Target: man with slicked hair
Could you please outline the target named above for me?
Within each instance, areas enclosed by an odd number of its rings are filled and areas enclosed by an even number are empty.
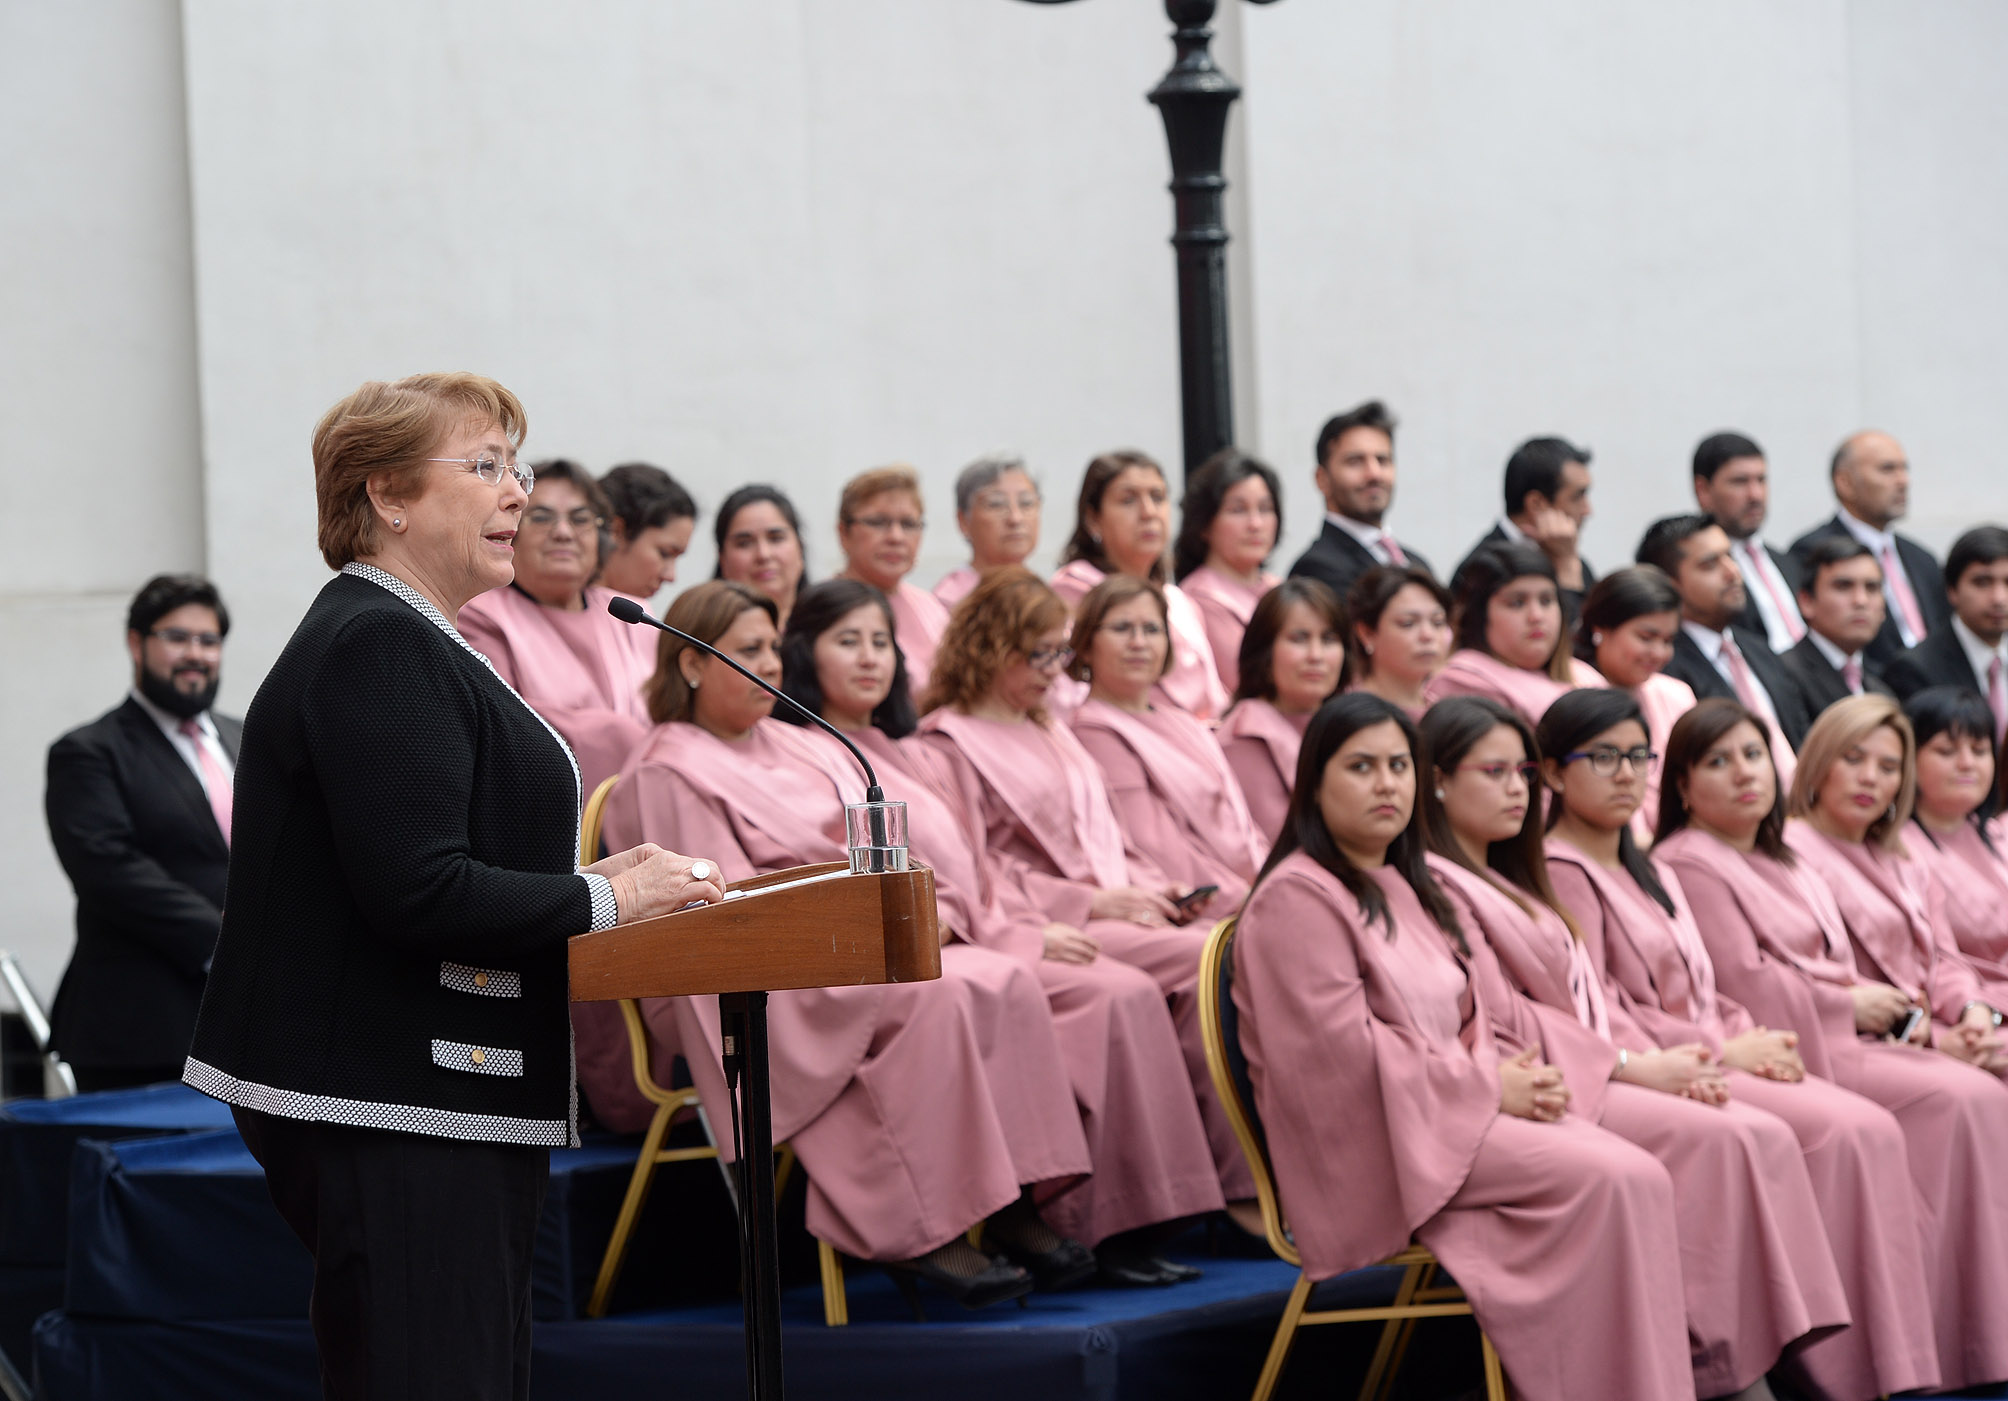
[[[1290,568],[1290,575],[1318,578],[1343,599],[1356,578],[1377,565],[1431,567],[1418,552],[1398,542],[1384,527],[1384,516],[1393,501],[1395,478],[1393,439],[1396,419],[1380,400],[1370,400],[1325,422],[1316,441],[1314,482],[1327,507],[1322,532]]]
[[[1735,622],[1746,630],[1763,634],[1772,650],[1782,655],[1803,638],[1807,627],[1795,600],[1801,571],[1790,555],[1773,547],[1761,536],[1768,513],[1768,466],[1761,448],[1744,434],[1726,431],[1707,436],[1694,450],[1691,481],[1697,505],[1731,540],[1731,553],[1746,584],[1746,604]]]

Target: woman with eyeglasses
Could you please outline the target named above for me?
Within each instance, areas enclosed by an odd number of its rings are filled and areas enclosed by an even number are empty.
[[[1235,700],[1215,735],[1241,792],[1264,850],[1280,828],[1289,803],[1302,736],[1317,708],[1344,688],[1347,679],[1346,616],[1336,597],[1323,581],[1299,576],[1284,579],[1257,602],[1242,638]]]
[[[1990,989],[2008,988],[2008,852],[1985,824],[1993,809],[1997,762],[1992,713],[1985,698],[1970,689],[1942,685],[1915,692],[1903,703],[1917,746],[1917,793],[1908,845],[1930,874],[1939,893],[1953,940]]]
[[[1670,737],[1655,858],[1678,874],[1722,990],[1765,1023],[1794,1026],[1809,1073],[1824,1077],[1889,1110],[1901,1126],[1922,1241],[1929,1334],[1939,1385],[1952,1390],[1994,1381],[2008,1371],[2008,1341],[1992,1321],[2008,1277],[2008,1187],[1997,1168],[2008,1156],[2008,1100],[1995,1079],[1948,1057],[1895,1041],[1895,1024],[1910,1004],[1906,993],[1859,970],[1833,893],[1786,844],[1784,805],[1764,721],[1733,701],[1710,698],[1676,723]],[[1879,1315],[1894,1324],[1906,1310],[1885,1306]],[[1856,1326],[1883,1326],[1856,1308]],[[1879,1214],[1895,1199],[1885,1192],[1877,1198]],[[1900,1361],[1905,1349],[1892,1346],[1887,1356]]]
[[[509,586],[472,598],[460,613],[460,631],[506,681],[567,740],[579,762],[583,790],[588,793],[614,773],[650,725],[640,690],[655,669],[655,634],[620,622],[605,611],[614,592],[598,585],[608,505],[595,480],[575,463],[561,459],[535,464],[535,486],[524,510],[515,545],[515,578]]]
[[[1696,698],[1690,686],[1660,670],[1673,657],[1673,642],[1680,629],[1680,597],[1671,580],[1653,565],[1633,565],[1599,578],[1583,600],[1575,654],[1598,671],[1607,684],[1630,692],[1639,702],[1653,750],[1663,753],[1674,723],[1694,706]],[[1661,760],[1655,760],[1632,830],[1639,842],[1650,842],[1659,811]]]
[[[1130,858],[1100,769],[1068,728],[1045,713],[1045,695],[1072,659],[1066,605],[1051,588],[1020,567],[991,572],[958,606],[941,643],[919,733],[921,746],[938,766],[950,798],[973,817],[1000,880],[1024,892],[1046,918],[1090,933],[1100,953],[1149,972],[1169,1001],[1227,1202],[1252,1202],[1254,1182],[1212,1087],[1197,1015],[1197,974],[1206,933],[1175,900],[1185,892]]]
[[[1557,697],[1577,687],[1603,685],[1603,677],[1572,656],[1555,567],[1542,551],[1525,543],[1497,542],[1480,546],[1458,569],[1449,587],[1455,601],[1453,625],[1457,650],[1427,684],[1424,694],[1431,703],[1451,695],[1476,695],[1501,702],[1535,724]]]
[[[951,571],[935,586],[934,595],[950,610],[961,601],[982,576],[998,568],[1022,564],[1038,546],[1043,498],[1022,457],[1011,453],[987,454],[965,467],[956,479],[955,492],[958,528],[971,548],[971,563]]]
[[[1195,603],[1169,576],[1170,510],[1168,487],[1163,469],[1143,452],[1119,449],[1096,457],[1087,466],[1077,506],[1076,527],[1064,550],[1062,567],[1051,578],[1051,587],[1071,607],[1110,574],[1122,574],[1156,583],[1164,590],[1175,652],[1172,668],[1154,687],[1161,702],[1208,721],[1215,721],[1228,709],[1229,695],[1214,664],[1204,618]]]
[[[949,608],[938,597],[906,581],[917,560],[925,523],[919,477],[913,467],[898,465],[869,470],[847,481],[840,495],[838,533],[846,564],[838,576],[859,581],[878,589],[892,607],[897,623],[897,639],[913,690],[924,693],[935,647],[949,617]]]
[[[721,505],[713,526],[717,554],[713,578],[742,584],[774,602],[782,625],[805,583],[806,559],[797,512],[791,500],[777,488],[764,484],[750,484],[734,490]]]
[[[1688,1260],[1676,1234],[1674,1194],[1665,1168],[1642,1150],[1569,1111],[1575,1087],[1533,1047],[1500,1047],[1490,991],[1473,973],[1465,926],[1429,869],[1416,801],[1424,750],[1411,720],[1383,698],[1353,692],[1321,708],[1305,734],[1289,817],[1239,920],[1231,967],[1241,1041],[1286,1220],[1309,1275],[1320,1279],[1371,1264],[1416,1240],[1431,1249],[1463,1288],[1518,1397],[1533,1400],[1693,1398],[1695,1391],[1680,1285]]]
[[[1194,603],[1203,619],[1211,655],[1224,687],[1231,693],[1238,685],[1238,659],[1242,638],[1258,600],[1281,581],[1264,568],[1276,546],[1282,526],[1280,515],[1281,483],[1272,467],[1230,446],[1215,453],[1188,480],[1180,508],[1181,524],[1174,548],[1173,571],[1178,585]]]
[[[1703,1221],[1697,1244],[1739,1270],[1738,1326],[1745,1330],[1730,1355],[1764,1371],[1793,1334],[1752,1328],[1751,1316],[1789,1317],[1776,1301],[1764,1302],[1758,1280],[1796,1280],[1815,1326],[1852,1318],[1847,1332],[1801,1345],[1784,1358],[1786,1370],[1824,1395],[1866,1398],[1930,1384],[1937,1368],[1924,1301],[1924,1274],[1901,1129],[1886,1109],[1806,1070],[1795,1029],[1768,1029],[1718,986],[1712,960],[1677,877],[1636,850],[1628,823],[1643,782],[1644,722],[1635,699],[1620,690],[1594,690],[1562,698],[1543,719],[1544,777],[1557,796],[1548,849],[1556,892],[1599,957],[1607,991],[1651,1045],[1699,1044],[1723,1066],[1722,1095],[1727,1112],[1743,1120],[1773,1159],[1752,1176],[1765,1184],[1788,1253],[1776,1261],[1758,1259],[1760,1233],[1747,1221],[1733,1230]],[[1825,1294],[1838,1266],[1844,1301]]]
[[[1209,728],[1185,712],[1153,703],[1152,688],[1173,663],[1163,592],[1147,580],[1117,574],[1097,585],[1077,605],[1070,645],[1074,655],[1070,674],[1091,687],[1088,698],[1071,717],[1072,731],[1099,768],[1132,862],[1150,869],[1182,895],[1190,894],[1181,911],[1196,917],[1217,918],[1239,907],[1268,848],[1255,828],[1235,778]]]

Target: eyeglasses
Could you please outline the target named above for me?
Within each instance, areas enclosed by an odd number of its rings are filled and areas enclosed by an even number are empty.
[[[220,633],[203,631],[199,632],[181,628],[161,628],[150,631],[147,635],[158,639],[172,646],[185,646],[192,643],[204,648],[213,649],[221,646],[224,639]]]
[[[1455,767],[1458,772],[1475,772],[1494,782],[1502,782],[1509,774],[1516,773],[1524,780],[1531,784],[1538,773],[1539,765],[1531,761],[1523,761],[1518,763],[1494,762],[1478,764],[1461,764]]]
[[[863,527],[875,533],[886,533],[897,528],[910,535],[919,535],[924,530],[924,520],[918,517],[910,516],[871,515],[851,518],[849,523]]]
[[[1035,670],[1045,671],[1056,668],[1063,668],[1073,661],[1076,654],[1071,647],[1036,649],[1026,655],[1029,663]]]
[[[1005,516],[1014,510],[1023,514],[1038,514],[1041,500],[1035,495],[1027,493],[1014,497],[999,493],[986,495],[978,496],[971,505],[975,513],[991,516]]]
[[[576,531],[582,532],[598,529],[605,521],[589,509],[582,507],[565,514],[561,517]],[[560,518],[560,513],[548,507],[531,507],[524,512],[524,523],[544,530],[554,526]]]
[[[1643,776],[1660,756],[1646,745],[1622,751],[1610,746],[1601,746],[1594,749],[1574,752],[1563,756],[1561,761],[1564,766],[1587,758],[1594,773],[1602,777],[1615,776],[1621,760],[1629,764],[1635,773]]]
[[[505,474],[512,475],[526,493],[533,489],[535,479],[533,470],[526,464],[502,462],[490,454],[475,458],[429,458],[424,461],[464,465],[485,482],[499,487]]]
[[[1163,626],[1154,622],[1138,622],[1125,621],[1116,623],[1103,624],[1100,630],[1126,641],[1140,636],[1148,642],[1163,637],[1165,630]]]

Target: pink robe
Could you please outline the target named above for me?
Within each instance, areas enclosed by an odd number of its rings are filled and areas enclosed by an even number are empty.
[[[1164,587],[1169,635],[1173,652],[1171,669],[1153,688],[1153,699],[1208,721],[1219,720],[1232,700],[1216,668],[1203,617],[1191,598],[1176,584],[1166,583]],[[1072,607],[1107,576],[1104,571],[1085,561],[1077,560],[1062,567],[1050,579],[1051,586]]]
[[[1237,782],[1211,730],[1185,712],[1157,706],[1139,715],[1092,699],[1076,712],[1071,725],[1083,748],[1096,760],[1129,852],[1186,892],[1211,883],[1220,889],[1202,909],[1204,917],[1217,919],[1237,909],[1252,883],[1270,844],[1255,828]]]
[[[1016,1198],[1023,1184],[1062,1190],[1091,1169],[1089,1156],[1042,988],[1021,962],[971,945],[943,948],[943,978],[932,982],[774,992],[769,1000],[774,1138],[792,1143],[809,1176],[808,1227],[812,1234],[862,1259],[907,1259],[943,1245]],[[659,725],[626,765],[604,813],[609,843],[617,849],[645,841],[715,861],[729,880],[844,857],[842,803],[835,784],[809,769],[774,733],[781,723],[768,719],[740,742],[728,743],[689,723]],[[729,1124],[729,1100],[721,1071],[715,997],[647,1001],[644,1014],[668,1047],[681,1047],[713,1126]]]
[[[564,737],[578,759],[583,794],[590,796],[599,783],[615,774],[652,724],[640,691],[656,669],[658,631],[622,623],[605,612],[613,591],[596,586],[586,589],[584,611],[569,611],[543,605],[513,587],[496,588],[469,601],[459,613],[458,627],[471,645],[490,660],[498,674]]]
[[[1459,649],[1425,685],[1424,694],[1430,704],[1453,695],[1473,695],[1496,701],[1521,715],[1531,725],[1538,725],[1543,714],[1556,698],[1573,689],[1602,686],[1606,683],[1595,669],[1571,657],[1571,681],[1557,681],[1544,671],[1533,671],[1513,666],[1475,649]]]
[[[1242,639],[1258,601],[1281,581],[1278,577],[1263,572],[1255,586],[1201,565],[1178,584],[1200,613],[1215,668],[1229,697],[1237,690],[1239,677],[1238,660]]]
[[[1804,1342],[1794,1359],[1826,1384],[1827,1355],[1810,1337],[1849,1323],[1849,1305],[1802,1147],[1802,1138],[1819,1138],[1821,1121],[1793,1107],[1789,1120],[1775,1111],[1786,1092],[1821,1095],[1731,1071],[1732,1101],[1721,1107],[1700,1106],[1734,1125],[1741,1149],[1739,1170],[1705,1173],[1681,1205],[1706,1208],[1685,1214],[1682,1260],[1691,1331],[1697,1339],[1696,1386],[1702,1396],[1735,1393],[1782,1360],[1789,1345]],[[1607,871],[1565,842],[1548,842],[1549,870],[1561,903],[1576,919],[1591,957],[1600,969],[1616,1041],[1634,1054],[1698,1041],[1719,1052],[1723,1040],[1751,1027],[1747,1013],[1718,993],[1678,882],[1662,874],[1679,913],[1671,918],[1624,873]],[[1656,938],[1675,942],[1694,956],[1688,982],[1635,996],[1639,943],[1657,947]],[[1648,1091],[1648,1120],[1609,1124],[1627,1137],[1651,1134],[1671,1152],[1699,1155],[1705,1146],[1697,1140],[1660,1138],[1684,1111],[1671,1108],[1681,1097]],[[1628,1093],[1612,1105],[1637,1106],[1639,1097]],[[1685,1173],[1667,1158],[1679,1189]]]
[[[1916,826],[1904,830],[1905,843],[1939,892],[1948,926],[1958,949],[1975,970],[1993,1006],[2008,1007],[2002,999],[2008,988],[2008,864],[1998,847],[1990,848],[1973,822],[1963,822],[1948,834],[1928,833]]]
[[[910,690],[916,698],[926,693],[934,653],[950,617],[950,608],[933,594],[902,580],[888,598],[894,616],[896,639],[904,657]]]
[[[1686,683],[1662,672],[1648,677],[1645,682],[1631,692],[1639,702],[1645,718],[1650,746],[1656,755],[1647,776],[1643,801],[1631,824],[1636,839],[1642,844],[1649,844],[1657,825],[1663,767],[1674,723],[1697,703],[1694,693]]]
[[[1885,1108],[1816,1075],[1793,1084],[1731,1071],[1734,1097],[1783,1118],[1798,1138],[1827,1239],[1846,1290],[1846,1310],[1854,1326],[1801,1350],[1793,1360],[1821,1395],[1868,1397],[1937,1385],[1939,1377],[1922,1246],[1902,1128]],[[1677,909],[1671,917],[1627,879],[1608,877],[1598,890],[1607,969],[1662,1046],[1699,1040],[1716,1045],[1757,1025],[1745,1009],[1717,988],[1713,964],[1677,877],[1662,867],[1662,877]],[[1588,863],[1577,861],[1573,868],[1588,874]]]
[[[1269,701],[1252,699],[1236,702],[1216,734],[1228,764],[1241,789],[1253,823],[1267,851],[1280,832],[1289,808],[1301,742],[1313,713],[1286,716]]]
[[[1768,1025],[1794,1027],[1808,1068],[1890,1109],[1903,1129],[1924,1254],[1940,1381],[1947,1388],[1975,1386],[2008,1376],[2008,1337],[1999,1326],[2000,1301],[2008,1291],[2008,1187],[1998,1171],[2008,1154],[2008,1098],[1994,1077],[1940,1054],[1856,1032],[1849,986],[1858,981],[1847,931],[1832,893],[1803,860],[1790,867],[1758,852],[1741,853],[1714,837],[1687,827],[1661,842],[1654,856],[1680,875],[1722,987]]]
[[[932,591],[934,596],[951,612],[974,588],[981,577],[973,567],[965,565],[954,570],[940,580]]]
[[[937,789],[926,755],[911,741],[894,741],[875,728],[850,735],[871,761],[891,799],[906,802],[914,858],[935,870],[940,917],[956,938],[1017,960],[1036,975],[1046,991],[1063,1060],[1067,1066],[1094,1170],[1091,1179],[1044,1205],[1044,1215],[1055,1230],[1092,1246],[1116,1233],[1220,1209],[1224,1205],[1208,1142],[1186,1077],[1180,1047],[1163,995],[1147,973],[1109,957],[1082,966],[1044,958],[1044,918],[1017,892],[995,878],[983,856],[981,831]],[[773,736],[833,780],[847,801],[862,801],[863,781],[851,756],[820,731],[786,726]]]
[[[1518,1397],[1533,1401],[1603,1398],[1663,1401],[1694,1396],[1677,1276],[1673,1194],[1665,1170],[1646,1153],[1572,1115],[1553,1125],[1504,1115],[1487,1000],[1407,886],[1388,869],[1369,872],[1388,900],[1395,928],[1365,922],[1356,898],[1301,851],[1288,857],[1257,887],[1240,919],[1233,959],[1239,1030],[1284,1209],[1307,1272],[1320,1279],[1371,1264],[1416,1239],[1434,1251],[1468,1295]]]
[[[1254,1196],[1253,1179],[1213,1088],[1197,1015],[1197,973],[1208,925],[1152,926],[1088,917],[1097,889],[1167,884],[1157,871],[1133,869],[1096,764],[1065,727],[1026,720],[1013,724],[966,716],[944,707],[924,717],[919,737],[951,799],[977,823],[999,882],[1020,891],[1045,919],[1083,928],[1098,939],[1103,953],[1150,973],[1170,1003],[1186,1065],[1226,1200],[1241,1201]]]

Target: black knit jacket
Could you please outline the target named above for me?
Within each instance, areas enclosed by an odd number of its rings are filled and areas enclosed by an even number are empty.
[[[565,938],[614,921],[610,887],[575,873],[580,790],[576,766],[563,742],[421,598],[387,575],[353,566],[323,588],[246,713],[235,784],[234,838],[221,931],[184,1079],[225,1101],[280,1115],[479,1140],[559,1145],[577,1140]]]

